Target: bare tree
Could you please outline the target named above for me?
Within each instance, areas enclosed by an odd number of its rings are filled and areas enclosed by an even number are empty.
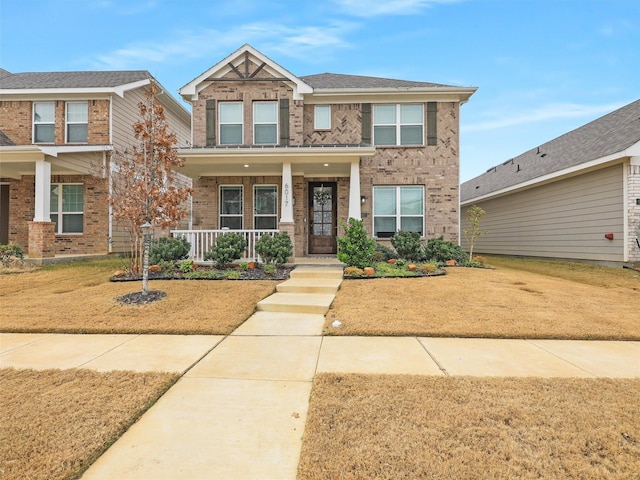
[[[469,261],[472,261],[474,245],[481,236],[487,233],[487,230],[480,230],[480,224],[482,219],[486,212],[480,206],[473,205],[466,213],[466,218],[471,228],[462,229],[469,243]]]

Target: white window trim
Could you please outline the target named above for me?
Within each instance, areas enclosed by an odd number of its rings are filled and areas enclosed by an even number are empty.
[[[241,129],[241,141],[240,145],[244,144],[244,105],[242,101],[219,101],[217,111],[218,109],[218,120],[217,125],[218,133],[217,131],[219,145],[237,145],[234,143],[222,143],[222,125],[240,125]],[[234,123],[222,122],[222,104],[237,104],[241,105],[241,119],[239,123]]]
[[[386,104],[374,104],[372,111],[372,137],[373,145],[384,147],[387,146],[414,147],[420,147],[425,145],[425,121],[424,104],[418,103],[408,103],[406,104],[394,104],[396,108],[396,120],[395,124],[391,123],[387,124],[376,124],[375,113],[375,106],[384,105]],[[377,145],[375,138],[375,126],[395,126],[396,134],[396,144],[383,144]],[[401,126],[422,126],[422,134],[421,143],[417,144],[401,144]],[[422,123],[401,123],[401,105],[416,105],[421,107]]]
[[[255,184],[253,191],[253,228],[257,230],[256,223],[256,218],[263,217],[275,217],[276,223],[275,229],[279,228],[278,227],[278,223],[279,218],[278,205],[279,204],[278,199],[278,185],[272,184]],[[255,206],[256,196],[256,189],[260,187],[270,187],[274,188],[276,193],[275,206],[275,214],[256,214]]]
[[[375,231],[375,221],[376,217],[387,218],[396,218],[396,225],[395,232],[400,231],[401,229],[401,219],[404,217],[422,217],[422,233],[421,238],[425,237],[426,230],[425,226],[426,216],[426,209],[424,204],[425,200],[425,185],[408,185],[375,185],[372,191],[373,195],[372,230]],[[404,187],[420,187],[422,190],[422,202],[423,200],[422,208],[423,210],[422,215],[402,215],[400,211],[401,209],[401,189]],[[377,188],[395,188],[395,193],[397,212],[393,215],[377,215],[375,211],[375,197]],[[374,238],[378,238],[375,234]]]
[[[56,182],[51,184],[52,187],[57,185],[59,186],[59,190],[57,210],[53,212],[53,205],[50,206],[50,214],[54,214],[58,216],[58,220],[56,226],[55,235],[66,235],[75,236],[84,235],[84,187],[83,190],[83,207],[82,211],[67,212],[63,212],[63,186],[76,185],[84,186],[84,183],[70,182]],[[63,215],[77,215],[82,213],[83,219],[83,232],[62,232],[63,224]]]
[[[70,143],[68,139],[68,125],[87,125],[87,139],[82,142],[71,142],[74,144],[88,144],[88,139],[89,131],[88,133],[89,101],[75,101],[71,102],[65,102],[65,143]],[[71,104],[82,104],[86,105],[87,109],[87,122],[75,122],[69,121],[68,106]]]
[[[326,131],[331,130],[332,124],[332,110],[331,105],[314,105],[314,130]],[[318,126],[318,109],[320,109],[321,108],[328,108],[329,112],[329,125],[328,127],[322,126]]]
[[[44,101],[42,102],[33,102],[32,109],[32,140],[33,144],[46,144],[55,143],[55,122],[56,102]],[[54,109],[54,117],[52,122],[40,122],[36,121],[36,104],[49,104],[53,105]],[[52,142],[36,142],[36,125],[54,125],[54,134]]]
[[[244,189],[244,185],[238,184],[227,184],[219,186],[218,207],[218,223],[219,229],[222,229],[222,217],[240,217],[241,223],[240,230],[244,229]],[[240,188],[242,205],[240,214],[223,214],[222,212],[223,200],[222,195],[223,189],[229,187]]]
[[[278,108],[279,106],[277,101],[254,101],[252,109],[253,109],[253,144],[258,145],[256,141],[256,125],[276,125],[276,132],[275,141],[271,143],[264,143],[258,144],[261,145],[277,145],[278,143],[280,133],[279,128],[278,114],[279,112]],[[261,103],[264,104],[268,103],[274,105],[275,109],[275,120],[272,122],[256,122],[256,116],[255,111],[256,105]]]

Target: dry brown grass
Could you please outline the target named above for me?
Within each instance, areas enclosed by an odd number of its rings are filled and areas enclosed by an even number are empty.
[[[300,480],[329,479],[427,479],[501,479],[524,478],[575,479],[636,479],[640,468],[640,417],[637,410],[640,403],[640,380],[570,379],[533,379],[351,375],[321,374],[315,377],[298,474]]]
[[[92,462],[175,382],[177,375],[166,373],[142,373],[120,372],[99,373],[87,370],[54,370],[42,371],[2,369],[0,373],[0,409],[3,418],[0,424],[0,477],[4,480],[49,480],[77,478]]]
[[[640,273],[631,270],[565,262],[491,258],[490,262],[497,269],[448,268],[446,276],[410,279],[345,280],[326,318],[324,333],[334,335],[402,335],[513,338],[549,338],[639,340],[640,333]],[[335,319],[343,323],[338,329],[330,325]]]
[[[215,334],[228,334],[236,328],[254,312],[256,303],[275,291],[276,281],[149,281],[149,289],[165,291],[168,295],[162,300],[144,306],[124,305],[116,302],[115,298],[130,292],[140,291],[142,282],[109,282],[109,277],[121,265],[118,261],[108,260],[59,265],[25,273],[0,275],[0,332],[114,333]]]

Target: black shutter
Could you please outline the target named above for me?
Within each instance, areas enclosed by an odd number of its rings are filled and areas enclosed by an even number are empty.
[[[206,146],[216,146],[216,101],[212,99],[206,100]]]
[[[361,139],[361,143],[370,145],[372,142],[372,126],[371,103],[361,103],[362,115],[362,125],[361,123],[362,130]]]
[[[437,145],[437,102],[427,102],[427,145]]]
[[[288,146],[290,141],[289,102],[289,98],[281,98],[279,104],[280,102],[279,116],[280,138],[280,146]]]

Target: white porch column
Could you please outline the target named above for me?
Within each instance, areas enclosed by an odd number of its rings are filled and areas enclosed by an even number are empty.
[[[360,185],[359,164],[359,160],[351,161],[350,178],[349,203],[348,212],[348,217],[353,218],[357,220],[361,220],[361,200]]]
[[[280,223],[294,223],[293,208],[293,191],[291,162],[284,162],[282,170],[282,184],[281,207],[281,212]]]
[[[35,164],[35,209],[33,222],[50,222],[50,201],[51,179],[51,164],[45,160],[37,160]]]

